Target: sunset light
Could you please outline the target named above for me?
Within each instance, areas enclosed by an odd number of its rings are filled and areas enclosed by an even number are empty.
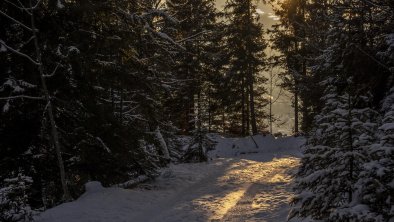
[[[105,0],[97,1],[75,0],[0,0],[0,222],[394,222],[394,0]]]

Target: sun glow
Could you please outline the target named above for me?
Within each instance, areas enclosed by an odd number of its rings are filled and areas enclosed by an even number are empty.
[[[247,217],[253,221],[253,217],[263,210],[269,211],[274,210],[282,204],[287,204],[292,195],[292,193],[286,189],[285,185],[293,181],[288,170],[294,168],[299,162],[298,158],[288,157],[275,159],[271,161],[263,162],[246,159],[231,164],[223,175],[217,179],[217,189],[229,191],[218,196],[210,194],[204,195],[192,201],[196,209],[203,209],[205,215],[210,215],[209,221],[226,221],[231,220],[230,215],[235,215],[239,214],[242,217]],[[275,192],[272,192],[272,187],[276,187]],[[250,212],[250,215],[244,215],[246,212]]]

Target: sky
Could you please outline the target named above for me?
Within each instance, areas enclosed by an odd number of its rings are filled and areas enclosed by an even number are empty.
[[[291,105],[291,95],[287,92],[285,92],[273,106],[273,112],[276,118],[280,118],[279,119],[280,126],[276,126],[279,124],[274,124],[273,129],[273,133],[280,132],[290,135],[294,127],[294,118],[293,109]],[[259,14],[261,23],[263,24],[266,29],[277,23],[279,19],[273,12],[272,6],[268,4],[263,4],[260,0],[256,12]],[[218,8],[223,8],[226,0],[216,0]],[[273,98],[276,98],[280,91],[280,87],[275,87],[274,94]],[[266,54],[268,55],[276,52],[270,48],[266,50]],[[276,74],[280,72],[280,69],[273,69],[273,73]],[[270,75],[267,73],[261,73],[267,77]]]
[[[266,27],[270,27],[271,25],[275,24],[278,19],[279,19],[278,17],[274,15],[272,8],[272,6],[268,4],[264,4],[260,1],[259,1],[257,10],[256,10],[260,17],[262,22]],[[218,8],[222,8],[224,5],[226,0],[216,0]]]

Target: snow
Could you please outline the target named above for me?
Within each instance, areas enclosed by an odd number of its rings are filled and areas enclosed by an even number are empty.
[[[135,189],[122,189],[117,187],[103,188],[99,182],[89,182],[86,186],[86,192],[78,199],[73,202],[66,203],[46,211],[36,218],[39,222],[81,222],[94,221],[98,222],[127,221],[143,222],[154,221],[168,222],[183,221],[265,221],[286,221],[289,210],[288,202],[292,196],[291,188],[292,176],[298,166],[300,151],[299,145],[305,142],[303,138],[275,138],[271,136],[254,136],[258,149],[250,137],[244,138],[227,138],[217,135],[209,135],[217,141],[216,149],[209,153],[210,159],[209,163],[200,163],[171,165],[167,168],[162,169],[161,175],[156,180],[140,184]]]
[[[104,143],[100,137],[96,137],[96,138],[100,143],[104,149],[107,153],[111,153],[111,151],[109,147]]]
[[[70,46],[68,49],[69,52],[72,52],[78,54],[80,53],[80,50],[76,47],[74,46]]]
[[[104,188],[100,182],[94,181],[92,181],[85,184],[85,195],[94,193],[102,191]]]
[[[2,44],[0,44],[0,52],[6,52],[7,50],[7,48]]]
[[[390,33],[392,34],[388,34],[387,37],[387,45],[388,45],[390,50],[394,50],[394,33]]]
[[[394,123],[388,123],[384,124],[378,129],[386,131],[393,130],[394,130]]]
[[[258,135],[242,138],[226,138],[219,135],[214,135],[214,134],[210,136],[214,141],[218,141],[218,146],[217,144],[216,149],[209,153],[211,157],[231,157],[238,156],[243,154],[262,153],[278,154],[283,153],[291,154],[295,156],[300,157],[301,153],[299,147],[305,143],[305,139],[302,137],[290,137],[276,138],[271,135]],[[259,145],[256,147],[255,141]]]
[[[9,101],[7,101],[3,107],[3,113],[5,113],[9,111],[10,107]]]
[[[138,177],[128,181],[121,184],[116,185],[115,187],[126,188],[130,188],[139,184],[140,183],[144,182],[150,179],[150,178],[145,175],[142,175],[138,176]]]
[[[170,159],[170,156],[167,145],[162,135],[159,127],[158,126],[155,132],[156,137],[158,140],[159,141],[161,150],[163,154],[164,158],[169,159]]]
[[[61,1],[62,0],[58,0],[57,3],[57,8],[62,9],[64,8],[64,6]]]

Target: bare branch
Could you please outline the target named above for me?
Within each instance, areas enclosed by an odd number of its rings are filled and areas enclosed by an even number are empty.
[[[43,120],[45,117],[45,115],[46,113],[50,102],[47,102],[46,106],[44,108],[42,118]]]
[[[21,49],[28,44],[34,39],[34,36],[32,36],[32,37],[23,43],[19,46],[19,51]]]
[[[198,33],[197,33],[181,40],[177,41],[177,43],[179,43],[192,39],[201,35],[204,34],[209,33],[207,31],[203,31]]]
[[[19,5],[20,3],[20,8],[27,11],[28,10],[34,10],[38,7],[42,0],[38,0],[36,4],[35,5],[30,7],[30,8],[25,7],[21,1],[19,0],[18,1]]]
[[[9,0],[4,0],[4,1],[17,8],[21,10],[25,10],[29,15],[31,13],[29,11],[24,9],[24,8],[17,5],[12,2],[8,1]],[[19,3],[21,4],[20,1]]]
[[[0,10],[0,14],[8,18],[16,23],[20,25],[26,29],[30,31],[34,31],[32,29],[21,22],[13,18]]]
[[[284,88],[280,87],[280,92],[278,94],[276,99],[272,101],[272,104],[275,104],[279,99],[282,95],[283,89]]]
[[[58,62],[55,68],[51,74],[47,75],[43,75],[43,77],[48,78],[53,76],[57,73],[56,72],[58,69],[60,65]]]
[[[46,98],[42,97],[27,96],[25,95],[19,95],[17,96],[1,97],[0,96],[0,100],[5,100],[20,99],[26,99],[39,100],[43,100]]]
[[[14,49],[6,44],[3,40],[0,39],[0,44],[2,45],[12,52],[18,55],[26,58],[32,62],[33,64],[38,66],[39,64],[40,66],[40,63],[34,60],[34,59],[27,55],[18,51],[19,50]]]
[[[376,58],[365,51],[358,46],[356,45],[354,45],[358,50],[369,57],[379,65],[384,68],[388,70],[388,71],[392,70],[390,68],[378,60]]]

